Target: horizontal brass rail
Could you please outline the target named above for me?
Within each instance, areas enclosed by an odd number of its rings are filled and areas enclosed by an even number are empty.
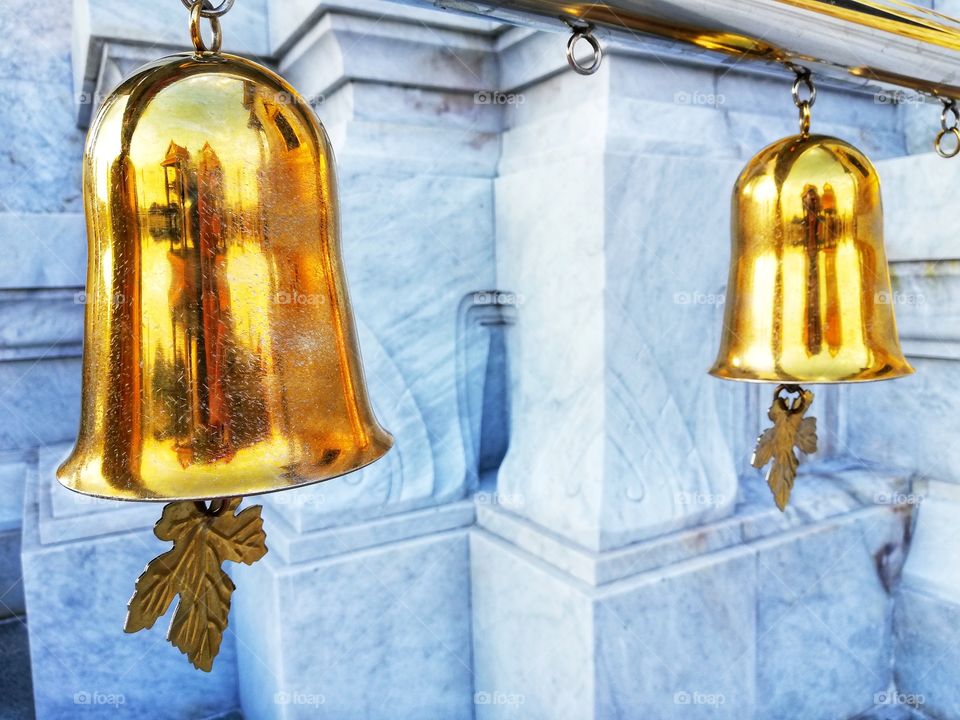
[[[554,0],[398,0],[406,4],[465,13],[490,20],[554,30],[569,30],[568,26],[593,25],[597,37],[656,50],[666,43],[730,55],[739,60],[803,64],[832,77],[843,77],[881,88],[898,86],[931,96],[960,97],[960,21],[943,14],[902,0],[612,0],[608,2],[560,2]]]

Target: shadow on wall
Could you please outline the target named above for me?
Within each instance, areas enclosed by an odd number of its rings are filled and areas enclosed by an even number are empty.
[[[495,490],[498,470],[508,450],[510,430],[508,354],[507,331],[515,323],[519,298],[518,294],[497,290],[469,292],[460,302],[457,315],[457,371],[459,414],[466,456],[467,492]]]

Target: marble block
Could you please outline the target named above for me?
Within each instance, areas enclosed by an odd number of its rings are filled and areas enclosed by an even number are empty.
[[[960,663],[960,646],[957,629],[960,625],[960,603],[905,588],[898,594],[894,624],[897,662],[895,667],[896,687],[905,701],[909,700],[932,718],[960,718],[960,679],[957,674],[957,668]]]
[[[16,615],[22,615],[25,611],[20,555],[21,549],[21,533],[19,527],[12,530],[0,531],[0,619]]]
[[[234,604],[242,711],[248,720],[310,718],[365,719],[471,720],[472,679],[468,547],[464,522],[472,522],[472,513],[459,521],[460,527],[436,533],[430,524],[415,522],[403,529],[408,536],[399,540],[381,520],[372,535],[341,528],[324,531],[313,544],[322,555],[331,544],[342,550],[336,555],[290,563],[274,552],[238,576]],[[280,523],[271,523],[268,544],[289,531]],[[389,525],[405,524],[402,514],[386,521]]]
[[[909,535],[911,506],[886,502],[887,493],[899,494],[900,481],[879,473],[873,478],[874,494],[864,494],[864,475],[845,491],[820,488],[833,497],[821,508],[813,496],[799,497],[791,524],[748,530],[749,525],[768,525],[752,501],[738,507],[734,517],[658,538],[658,556],[638,551],[627,557],[624,549],[584,556],[576,566],[555,545],[562,541],[527,524],[522,532],[491,518],[511,512],[488,504],[478,516],[479,527],[471,531],[472,603],[477,719],[580,720],[723,718],[760,720],[852,718],[876,706],[893,683],[892,603]],[[734,519],[739,523],[739,540],[725,546]],[[844,473],[836,473],[833,484],[845,486]],[[590,563],[596,567],[592,575],[583,570]]]
[[[28,474],[23,525],[23,569],[37,720],[56,719],[138,717],[175,720],[208,717],[237,706],[236,652],[233,633],[227,631],[212,673],[199,673],[165,637],[170,615],[160,619],[153,629],[129,635],[123,632],[127,604],[138,576],[152,558],[170,548],[151,534],[161,506],[154,504],[79,502],[68,512],[56,510],[50,494],[67,491],[55,484],[54,471],[66,448],[41,449],[37,466]],[[141,514],[141,507],[151,512],[130,527],[130,513]],[[81,517],[93,522],[79,523]]]
[[[526,298],[507,344],[512,368],[512,416],[524,420],[513,423],[510,448],[500,472],[499,486],[505,493],[526,498],[519,513],[591,550],[605,550],[728,515],[736,502],[738,457],[732,452],[730,427],[721,420],[717,396],[728,388],[706,374],[718,346],[727,264],[726,250],[701,254],[696,266],[680,271],[687,248],[676,237],[696,237],[698,242],[726,249],[729,208],[723,203],[684,213],[682,196],[712,197],[727,194],[740,165],[736,160],[594,154],[589,137],[582,154],[569,153],[562,161],[542,159],[497,179],[498,284]],[[683,503],[685,495],[708,494],[716,500],[708,504]]]
[[[79,416],[81,361],[76,357],[57,357],[52,351],[53,357],[46,359],[26,359],[0,363],[0,409],[6,420],[0,427],[0,451],[26,450],[71,439],[75,436]]]

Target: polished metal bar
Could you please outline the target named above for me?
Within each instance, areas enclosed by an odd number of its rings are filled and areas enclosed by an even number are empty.
[[[592,24],[600,39],[656,50],[666,43],[710,53],[723,53],[745,59],[777,63],[799,63],[816,67],[822,73],[884,88],[894,84],[933,96],[960,97],[960,21],[933,10],[900,0],[612,0],[600,3],[547,0],[503,0],[499,2],[466,0],[397,0],[406,4],[464,13],[497,21],[568,32],[570,25]]]

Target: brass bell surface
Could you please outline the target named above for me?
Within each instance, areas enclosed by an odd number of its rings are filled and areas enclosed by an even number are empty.
[[[166,57],[141,69],[106,100],[89,132],[84,159],[84,191],[89,249],[81,421],[75,450],[57,473],[62,485],[79,492],[118,499],[145,500],[209,499],[267,492],[334,477],[370,464],[388,451],[393,439],[377,422],[368,399],[341,260],[334,156],[323,128],[310,108],[285,81],[264,67],[232,55],[191,53]]]
[[[875,169],[862,153],[844,141],[820,135],[798,135],[781,140],[760,152],[745,168],[735,185],[732,204],[732,252],[720,352],[710,373],[724,379],[766,382],[809,383],[855,382],[889,379],[913,373],[899,346],[887,260],[883,244],[880,184]]]

